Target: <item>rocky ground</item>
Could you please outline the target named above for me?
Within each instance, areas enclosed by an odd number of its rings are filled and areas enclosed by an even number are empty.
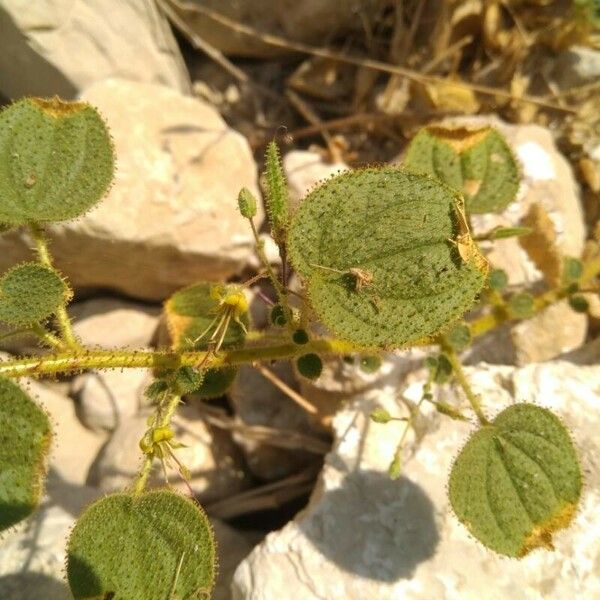
[[[557,106],[575,105],[577,115],[445,84],[424,84],[308,56],[228,28],[175,2],[80,0],[34,3],[25,12],[17,0],[5,0],[0,7],[0,94],[6,99],[35,95],[81,98],[98,107],[110,126],[119,162],[115,183],[104,202],[79,220],[49,227],[53,256],[78,293],[70,309],[78,336],[88,346],[149,348],[162,341],[161,303],[176,290],[197,280],[240,280],[257,272],[252,233],[237,211],[236,196],[243,185],[258,195],[263,143],[275,135],[282,141],[292,203],[298,204],[307,190],[333,173],[373,161],[397,162],[411,133],[421,122],[448,117],[494,124],[505,134],[520,162],[523,180],[517,201],[501,214],[477,216],[473,224],[476,235],[499,225],[518,225],[533,205],[542,206],[552,221],[556,246],[564,255],[579,256],[597,249],[600,148],[598,97],[584,93],[600,76],[600,51],[584,37],[575,37],[549,48],[526,11],[494,17],[493,2],[437,3],[438,19],[432,25],[412,2],[404,13],[382,0],[357,0],[355,12],[328,0],[287,3],[266,1],[228,3],[232,19],[295,43],[320,45],[342,39],[362,54],[433,73],[538,96]],[[176,436],[186,447],[176,451],[193,475],[189,484],[212,518],[218,542],[221,568],[215,598],[258,599],[535,599],[592,598],[600,596],[598,421],[600,307],[594,297],[589,315],[577,314],[562,302],[525,322],[488,333],[464,354],[475,387],[492,413],[523,399],[554,409],[569,426],[578,444],[586,477],[586,491],[574,525],[556,538],[555,553],[536,552],[519,562],[494,557],[470,538],[449,510],[445,487],[450,464],[471,428],[425,410],[408,440],[403,478],[392,482],[386,470],[400,430],[370,422],[367,414],[379,405],[394,413],[418,398],[424,379],[421,350],[388,354],[377,374],[365,374],[358,365],[331,359],[317,383],[300,380],[287,363],[270,366],[280,379],[320,409],[316,420],[253,368],[243,367],[227,396],[204,404],[190,397],[176,418]],[[127,486],[139,463],[138,443],[149,410],[143,394],[150,377],[143,369],[85,373],[58,381],[25,382],[50,414],[55,427],[46,498],[36,515],[0,539],[0,597],[7,600],[64,599],[70,596],[63,581],[65,537],[83,507],[98,496]],[[544,275],[516,239],[482,245],[492,265],[507,270],[513,288],[542,286]],[[30,256],[31,240],[21,231],[0,235],[0,271]],[[496,66],[464,67],[466,47],[496,51]],[[425,22],[441,47],[406,50],[393,34],[426,39]],[[1,349],[14,355],[40,352],[34,340],[20,337],[2,341]],[[266,327],[266,307],[259,294],[251,296],[255,327]],[[263,227],[268,255],[276,267],[280,258]],[[449,386],[436,392],[456,402],[461,392]],[[410,17],[422,21],[414,31],[399,26]],[[530,28],[519,43],[515,22]],[[549,86],[540,91],[537,71],[543,72]],[[185,492],[188,487],[174,476],[171,483]],[[222,3],[196,1],[197,5],[218,8]],[[151,483],[163,483],[158,471]]]

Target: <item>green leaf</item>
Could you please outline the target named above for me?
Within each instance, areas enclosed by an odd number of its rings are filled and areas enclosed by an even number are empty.
[[[491,127],[471,128],[461,127],[430,126],[420,131],[410,144],[403,164],[413,170],[433,175],[464,194],[467,213],[499,212],[515,199],[519,185],[519,169],[515,157],[502,135]]]
[[[104,122],[96,110],[88,104],[80,102],[63,102],[56,97],[52,99],[27,98],[14,103],[0,112],[0,222],[21,226],[31,222],[49,222],[70,219],[81,215],[96,204],[106,193],[113,178],[114,158],[112,143]]]
[[[533,230],[529,227],[506,227],[498,226],[491,231],[483,237],[490,240],[505,239],[513,237],[518,237],[531,234]]]
[[[37,263],[24,263],[9,270],[0,279],[0,320],[15,326],[29,325],[40,322],[55,313],[58,308],[68,302],[72,295],[71,290],[56,271]]]
[[[273,140],[267,146],[265,162],[266,205],[270,223],[272,235],[277,244],[282,244],[285,240],[286,234],[289,223],[289,204],[287,186],[284,174],[278,147]]]
[[[0,377],[0,531],[4,530],[30,515],[38,505],[43,492],[43,482],[46,471],[45,461],[51,438],[51,428],[47,414],[18,386],[8,379]]]
[[[237,374],[237,367],[226,367],[218,369],[207,369],[203,378],[202,384],[193,391],[194,396],[201,399],[210,399],[217,398],[226,393],[233,383]]]
[[[481,543],[498,553],[513,557],[521,557],[537,547],[552,548],[552,534],[557,530],[568,526],[575,512],[582,488],[582,477],[579,463],[568,432],[556,416],[546,409],[530,404],[516,404],[501,412],[490,426],[483,427],[474,433],[458,456],[452,468],[449,485],[450,501],[458,518]]]
[[[306,279],[309,298],[318,317],[340,337],[366,347],[399,347],[437,334],[472,306],[485,281],[487,263],[469,236],[460,196],[433,178],[394,168],[370,168],[341,174],[327,181],[308,195],[294,215],[288,238],[289,256],[297,272]]]
[[[194,502],[168,490],[157,490],[138,495],[119,493],[105,497],[88,507],[77,522],[70,536],[67,549],[67,575],[70,588],[76,599],[101,598],[159,600],[171,598],[208,598],[214,584],[216,567],[215,542],[210,524],[205,514]]]

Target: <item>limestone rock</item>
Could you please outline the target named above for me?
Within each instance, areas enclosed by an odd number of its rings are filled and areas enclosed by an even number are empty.
[[[286,0],[275,2],[271,0],[239,0],[235,2],[222,2],[218,0],[194,0],[191,4],[197,4],[221,13],[227,17],[257,30],[262,33],[277,35],[292,41],[307,42],[322,45],[324,39],[329,39],[352,30],[361,30],[364,25],[361,19],[361,14],[370,15],[390,4],[389,0],[352,0],[340,3],[333,0],[305,0],[301,2]],[[191,9],[181,7],[181,2],[169,0],[169,4],[180,16],[192,32],[226,54],[261,57],[289,53],[289,51],[269,45],[256,38],[236,32]]]
[[[82,425],[76,415],[74,401],[65,394],[57,392],[48,385],[42,384],[34,380],[27,380],[22,387],[45,408],[49,415],[54,434],[50,452],[50,466],[54,474],[66,484],[74,486],[82,486],[86,481],[89,469],[106,440],[106,435],[90,431]]]
[[[97,297],[70,305],[69,312],[72,320],[75,333],[85,346],[107,348],[129,348],[138,349],[149,346],[154,336],[161,311],[159,307],[108,297]]]
[[[160,312],[159,308],[113,298],[104,298],[100,297],[74,304],[69,311],[73,320],[75,333],[86,347],[143,349],[149,346],[156,332]],[[121,419],[136,414],[143,401],[143,392],[152,379],[148,369],[122,369],[120,370],[105,370],[84,373],[73,380],[70,393],[77,401],[77,415],[89,429],[113,431]]]
[[[596,533],[600,523],[600,479],[598,427],[597,391],[600,387],[600,367],[577,367],[564,361],[520,368],[485,366],[467,370],[475,392],[482,395],[491,414],[517,401],[534,401],[555,411],[569,427],[579,450],[587,483],[579,511],[572,526],[555,536],[555,552],[537,551],[516,562],[495,555],[474,541],[454,516],[447,501],[446,483],[452,461],[473,426],[444,418],[432,411],[424,411],[425,430],[420,440],[411,434],[405,456],[403,475],[398,481],[389,480],[386,471],[403,426],[399,423],[377,424],[370,422],[367,415],[378,405],[398,415],[398,390],[392,386],[370,392],[352,402],[334,418],[336,441],[333,451],[327,456],[321,477],[307,508],[281,530],[270,534],[237,569],[232,586],[235,600],[272,600],[285,597],[294,589],[294,600],[319,598],[437,600],[464,598],[558,599],[596,597],[600,592],[596,568],[600,554],[600,541]],[[421,393],[424,373],[410,381],[404,395],[414,400]]]
[[[325,163],[322,156],[317,152],[301,150],[293,150],[285,155],[283,159],[283,165],[288,185],[291,206],[295,209],[308,192],[319,183],[338,173],[348,170],[350,168],[344,163]]]
[[[175,450],[175,454],[181,463],[187,467],[191,473],[190,485],[202,503],[208,503],[236,493],[247,487],[247,479],[235,448],[229,437],[221,431],[208,428],[193,406],[180,406],[173,420],[173,428],[176,440],[186,446]],[[109,492],[121,490],[131,485],[141,463],[142,455],[139,449],[139,442],[147,428],[147,413],[123,419],[91,468],[88,485],[97,486],[105,492]],[[171,469],[168,473],[170,483],[176,488],[185,493],[189,493],[184,481],[176,470]],[[149,483],[151,487],[164,485],[164,477],[159,464],[155,464]]]
[[[4,96],[15,99],[27,95],[49,96],[57,94],[64,98],[74,98],[79,91],[93,83],[109,77],[119,77],[131,80],[164,84],[185,93],[191,92],[189,78],[178,47],[169,25],[155,3],[142,0],[125,0],[115,3],[108,0],[45,0],[33,3],[20,0],[3,0],[0,7],[0,26],[3,50],[0,56],[0,91]]]
[[[144,391],[151,382],[152,378],[147,369],[124,369],[122,370],[110,370],[86,373],[78,377],[73,381],[70,393],[77,401],[77,416],[88,429],[112,431],[117,428],[121,420],[136,414],[144,402]]]
[[[247,263],[254,247],[251,231],[237,209],[237,196],[241,187],[245,186],[258,196],[255,164],[246,139],[229,129],[215,110],[198,100],[180,95],[177,91],[158,85],[128,82],[121,80],[107,80],[89,87],[82,95],[83,99],[98,107],[108,123],[114,140],[118,166],[114,184],[107,198],[81,219],[48,228],[57,265],[76,288],[105,287],[145,300],[163,300],[176,290],[198,280],[223,280],[242,270]],[[0,270],[29,256],[28,242],[21,232],[0,236]],[[258,227],[262,219],[262,213],[255,219]]]

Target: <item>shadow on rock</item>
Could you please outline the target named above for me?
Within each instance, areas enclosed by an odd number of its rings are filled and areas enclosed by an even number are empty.
[[[24,572],[0,576],[0,597],[3,600],[39,600],[43,598],[45,600],[68,600],[72,597],[69,591],[67,584],[42,573]]]
[[[434,519],[434,506],[421,487],[404,477],[394,481],[387,474],[374,471],[360,471],[347,475],[340,488],[327,492],[321,497],[313,511],[299,525],[300,529],[325,557],[346,571],[367,578],[387,582],[412,576],[418,564],[434,555],[439,538]]]

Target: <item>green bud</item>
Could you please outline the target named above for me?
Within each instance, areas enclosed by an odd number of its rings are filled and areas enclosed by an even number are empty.
[[[469,346],[471,342],[471,333],[469,327],[464,324],[458,324],[447,334],[446,339],[447,341],[454,350],[460,352]]]
[[[270,319],[272,324],[278,327],[283,327],[286,325],[286,321],[285,312],[282,305],[276,303],[272,308],[270,314]]]
[[[366,356],[362,356],[360,360],[360,367],[363,372],[370,374],[377,372],[380,368],[382,364],[382,358],[376,355],[368,355]]]
[[[534,313],[534,300],[531,294],[523,292],[512,296],[509,301],[509,308],[514,317],[519,318],[526,318],[532,316]]]
[[[321,358],[317,355],[313,353],[309,353],[299,357],[296,363],[299,373],[306,378],[312,380],[316,380],[321,374],[323,366]]]
[[[497,291],[501,291],[507,286],[508,282],[508,277],[505,271],[501,269],[494,269],[490,271],[488,278],[488,284],[491,289]]]
[[[576,295],[578,296],[573,296],[569,297],[569,303],[571,307],[575,312],[582,313],[586,313],[589,309],[589,304],[586,298],[582,296]]]
[[[563,267],[562,278],[565,285],[576,282],[583,274],[583,263],[578,259],[570,257],[565,257],[563,263]]]
[[[371,412],[370,417],[373,422],[378,423],[384,424],[389,422],[392,418],[388,411],[380,407],[376,409]]]
[[[309,339],[308,335],[306,331],[302,329],[298,329],[293,333],[292,338],[295,344],[302,345],[308,343]]]
[[[239,209],[243,217],[248,219],[252,219],[257,213],[257,200],[248,189],[244,187],[239,193],[238,198],[238,203]]]

